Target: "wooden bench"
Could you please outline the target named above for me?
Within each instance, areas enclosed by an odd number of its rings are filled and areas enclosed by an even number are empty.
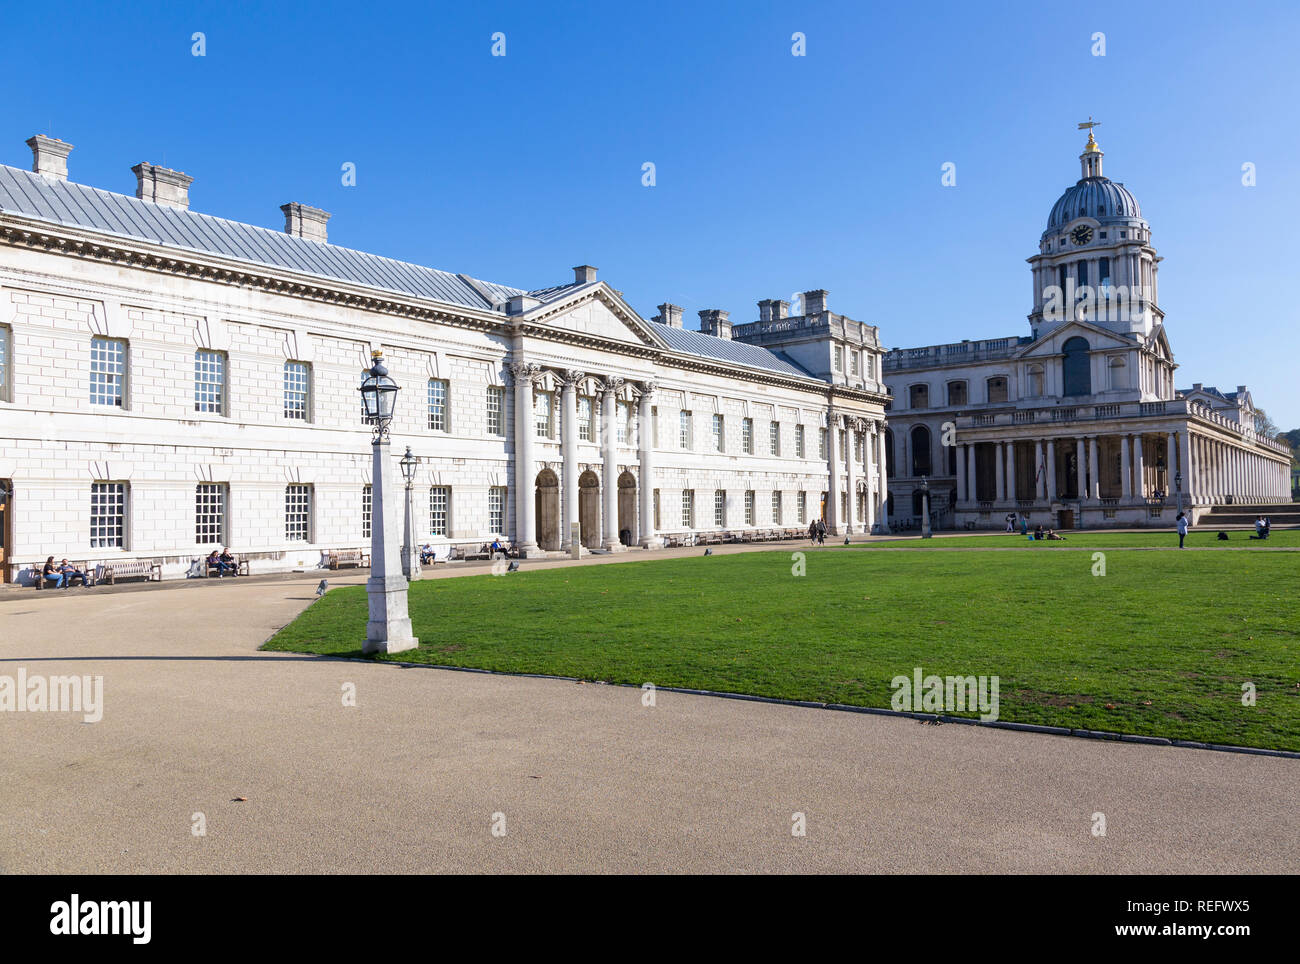
[[[38,590],[53,588],[53,584],[46,584],[44,577],[44,563],[32,564],[31,569],[33,580],[33,586]],[[70,565],[81,572],[86,574],[87,579],[86,585],[94,584],[94,575],[88,561],[70,561]]]
[[[466,551],[462,557],[467,561],[474,561],[489,560],[493,557],[489,544],[481,544],[477,551]]]
[[[204,556],[203,563],[205,577],[210,577],[214,574],[221,575],[220,566],[211,562]],[[249,564],[247,560],[243,559],[237,559],[235,564],[236,568],[235,571],[237,575],[247,576],[250,575]]]
[[[343,566],[352,566],[362,568],[370,568],[372,559],[367,551],[360,549],[345,549],[343,550],[330,550],[328,557],[328,566],[330,570],[336,570]]]
[[[162,581],[161,562],[150,560],[139,560],[139,561],[105,564],[103,571],[102,580],[110,585],[115,585],[116,580],[120,578],[143,578],[150,581]]]

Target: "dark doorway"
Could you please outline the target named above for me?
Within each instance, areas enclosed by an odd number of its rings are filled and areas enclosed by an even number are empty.
[[[1063,395],[1070,396],[1091,395],[1091,385],[1089,344],[1085,338],[1075,336],[1067,340],[1062,347],[1063,355]]]

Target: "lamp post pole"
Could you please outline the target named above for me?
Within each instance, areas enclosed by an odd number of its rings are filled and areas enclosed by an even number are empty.
[[[1181,472],[1177,472],[1175,478],[1175,482],[1177,502],[1177,510],[1180,514],[1182,511],[1182,498],[1181,485],[1182,479]]]
[[[932,537],[930,518],[930,499],[928,478],[923,475],[922,484],[922,492],[923,496],[922,509],[922,539],[928,539]]]
[[[371,570],[367,585],[369,612],[364,653],[397,653],[418,647],[418,640],[413,634],[408,606],[408,582],[402,574],[397,535],[388,531],[394,519],[395,497],[389,431],[399,387],[388,374],[380,351],[372,352],[373,365],[364,378],[360,389],[366,421],[374,427],[372,443],[372,535]]]
[[[415,542],[416,531],[413,498],[413,484],[416,472],[421,459],[413,455],[409,445],[399,464],[405,481],[405,507],[404,536],[402,550],[402,571],[408,581],[419,576],[421,572],[420,554]]]

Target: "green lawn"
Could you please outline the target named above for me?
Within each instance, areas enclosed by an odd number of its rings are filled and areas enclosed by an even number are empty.
[[[880,707],[890,706],[890,680],[921,666],[926,674],[1000,677],[1000,719],[1300,751],[1300,623],[1294,594],[1300,558],[1290,553],[1106,552],[1106,575],[1094,577],[1092,553],[1062,550],[1031,559],[1022,553],[806,552],[807,575],[793,576],[790,550],[530,571],[416,582],[411,588],[411,613],[422,646],[393,660],[683,687]],[[272,649],[359,657],[367,615],[364,587],[334,588],[266,644]],[[1240,686],[1248,680],[1257,686],[1258,705],[1243,707]]]
[[[1102,530],[1078,531],[1067,530],[1060,532],[1065,541],[1030,541],[1020,534],[997,533],[970,535],[937,532],[932,539],[910,538],[852,543],[850,548],[1021,548],[1028,550],[1059,548],[1178,548],[1177,532],[1172,528],[1137,532],[1110,532]],[[1190,531],[1186,540],[1187,547],[1218,549],[1253,550],[1257,548],[1300,548],[1300,529],[1274,529],[1267,541],[1250,540],[1253,530],[1224,530],[1229,537],[1227,541],[1216,540],[1217,529],[1202,527]],[[828,537],[828,546],[843,543]]]

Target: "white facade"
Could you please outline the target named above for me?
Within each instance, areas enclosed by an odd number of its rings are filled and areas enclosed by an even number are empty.
[[[533,555],[567,550],[572,521],[587,548],[657,547],[665,535],[806,528],[829,490],[842,494],[827,509],[837,531],[868,531],[880,517],[884,386],[874,379],[836,383],[767,350],[701,334],[643,319],[585,265],[570,284],[528,293],[366,256],[378,271],[420,272],[460,293],[448,300],[353,279],[352,254],[325,242],[324,211],[286,204],[291,245],[272,232],[188,213],[188,178],[143,164],[136,199],[68,184],[49,158],[50,141],[33,145],[41,175],[1,167],[0,254],[0,485],[5,489],[2,569],[7,580],[50,555],[95,563],[134,559],[161,560],[166,576],[178,576],[214,547],[230,546],[259,572],[316,567],[327,550],[369,545],[370,444],[357,389],[376,349],[401,387],[392,431],[394,456],[408,445],[423,459],[414,488],[419,542],[476,547],[500,534]],[[64,198],[111,205],[159,226],[130,232],[88,223]],[[203,236],[237,229],[283,261],[302,257],[305,269],[203,247]],[[873,328],[870,343],[857,346],[882,370]],[[201,243],[174,243],[156,236],[170,231]],[[333,277],[311,267],[343,263]],[[23,209],[24,191],[41,202]],[[840,430],[858,441],[838,446]]]
[[[919,525],[922,480],[930,484],[934,520],[942,527],[1001,528],[1011,512],[1049,527],[1170,525],[1178,509],[1189,510],[1194,520],[1217,505],[1262,506],[1290,501],[1288,447],[1255,431],[1253,406],[1245,386],[1227,396],[1198,384],[1186,392],[1175,389],[1175,364],[1158,299],[1158,258],[1134,195],[1102,175],[1102,154],[1091,135],[1080,158],[1083,177],[1055,203],[1031,264],[1034,297],[1029,335],[891,351],[885,357],[885,375],[893,396],[886,439],[895,519],[905,526]]]

